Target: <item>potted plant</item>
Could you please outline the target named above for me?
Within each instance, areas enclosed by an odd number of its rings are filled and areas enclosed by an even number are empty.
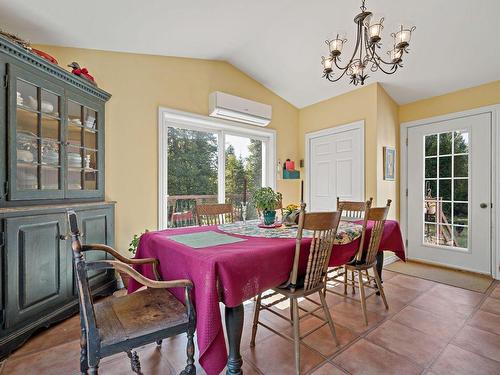
[[[283,211],[283,218],[282,220],[284,225],[288,226],[292,226],[298,223],[298,220],[300,212],[300,206],[297,204],[292,203],[286,206]]]
[[[256,190],[253,194],[253,200],[257,209],[262,213],[263,217],[264,225],[270,225],[274,224],[276,217],[276,208],[282,200],[282,194],[278,192],[274,192],[272,188],[268,187],[263,187]]]
[[[141,235],[148,232],[147,228],[145,231],[139,235],[135,234],[134,235],[129,245],[128,251],[133,255],[131,256],[135,256],[139,243]],[[123,272],[119,271],[119,273],[125,288],[128,288],[128,284],[130,277],[129,275]]]

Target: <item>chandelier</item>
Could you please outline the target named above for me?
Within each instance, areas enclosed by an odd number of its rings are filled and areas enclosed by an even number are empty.
[[[350,83],[357,85],[359,84],[364,85],[365,80],[370,76],[366,75],[368,71],[373,72],[380,70],[386,74],[394,74],[398,68],[402,68],[403,57],[404,53],[409,53],[409,44],[412,32],[415,30],[415,26],[408,28],[401,25],[395,33],[390,33],[393,40],[393,45],[391,50],[387,52],[388,56],[388,60],[384,60],[379,54],[381,47],[381,33],[383,29],[384,17],[378,21],[373,19],[373,13],[366,10],[365,0],[362,0],[361,12],[353,19],[357,26],[357,32],[355,49],[349,60],[345,66],[341,66],[341,56],[344,45],[348,40],[337,35],[335,39],[325,41],[329,48],[329,52],[328,56],[322,56],[323,77],[332,82],[339,81],[346,73],[350,78]],[[334,68],[337,68],[341,73],[335,77]]]

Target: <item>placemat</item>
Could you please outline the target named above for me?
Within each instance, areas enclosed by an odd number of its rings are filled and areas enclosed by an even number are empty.
[[[207,232],[202,232],[186,234],[169,236],[169,238],[177,242],[182,244],[196,249],[220,245],[235,243],[247,240],[220,233],[213,231],[205,231]]]

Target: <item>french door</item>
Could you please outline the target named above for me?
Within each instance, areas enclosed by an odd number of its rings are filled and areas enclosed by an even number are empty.
[[[487,274],[491,274],[491,180],[492,176],[491,159],[491,113],[486,113],[410,127],[408,131],[408,256],[411,258]]]
[[[236,215],[241,218],[243,201],[248,202],[247,219],[256,218],[256,212],[252,204],[252,192],[259,187],[266,186],[274,187],[275,182],[274,167],[275,143],[273,131],[254,129],[239,125],[227,126],[226,122],[220,124],[215,120],[203,116],[187,115],[179,117],[175,111],[177,121],[165,121],[160,128],[161,146],[160,159],[160,228],[196,225],[195,210],[196,204],[213,203],[231,203],[235,207]],[[191,124],[190,119],[195,123]]]

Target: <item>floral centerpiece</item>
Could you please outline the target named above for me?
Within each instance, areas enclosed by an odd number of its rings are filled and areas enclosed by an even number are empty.
[[[264,220],[263,220],[265,225],[271,225],[275,223],[276,217],[276,208],[282,200],[282,194],[278,192],[275,192],[272,188],[268,187],[263,187],[256,190],[253,194],[253,200],[257,209],[262,213]]]
[[[288,205],[283,209],[283,224],[287,226],[292,226],[298,223],[298,220],[300,212],[300,206],[297,204],[293,203]]]

